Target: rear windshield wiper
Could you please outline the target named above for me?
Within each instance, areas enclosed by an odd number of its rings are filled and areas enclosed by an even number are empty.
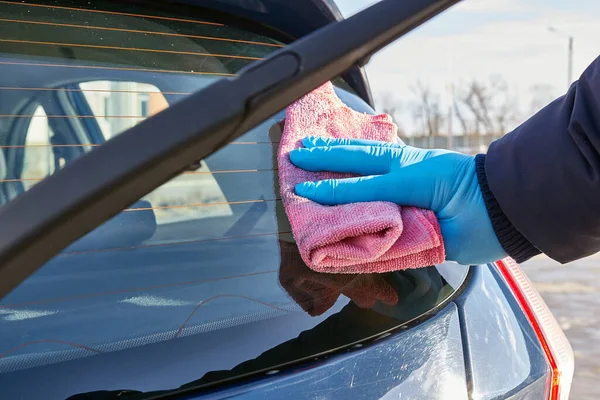
[[[0,209],[0,299],[64,248],[154,189],[219,149],[317,87],[343,73],[355,64],[364,65],[370,56],[386,45],[424,23],[460,0],[383,0],[345,20],[330,24],[242,70],[237,77],[218,81],[110,140],[39,183]]]

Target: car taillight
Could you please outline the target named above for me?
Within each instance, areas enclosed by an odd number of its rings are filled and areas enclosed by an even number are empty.
[[[496,263],[498,269],[523,310],[537,335],[546,355],[551,372],[551,376],[548,383],[546,398],[552,400],[563,400],[568,399],[574,371],[574,356],[570,344],[558,323],[541,297],[517,263],[513,259],[508,258]]]

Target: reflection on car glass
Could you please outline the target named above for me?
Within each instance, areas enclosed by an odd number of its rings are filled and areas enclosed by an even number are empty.
[[[310,270],[302,260],[298,248],[294,242],[279,239],[281,263],[278,281],[291,298],[308,314],[313,317],[321,315],[331,308],[344,296],[351,300],[342,309],[311,329],[306,330],[293,339],[273,347],[254,359],[248,360],[229,370],[211,371],[198,380],[191,382],[171,391],[144,392],[132,390],[106,391],[86,393],[73,396],[68,400],[110,399],[129,400],[145,399],[179,390],[199,388],[256,373],[280,368],[290,362],[304,360],[368,339],[374,338],[429,311],[453,290],[434,267],[382,274],[325,274]]]
[[[379,314],[396,318],[398,322],[403,323],[429,310],[445,297],[448,283],[438,272],[435,267],[432,267],[380,274],[331,274],[316,272],[308,268],[301,258],[297,245],[292,242],[280,240],[281,266],[279,272],[279,283],[299,306],[311,316],[318,316],[324,313],[335,304],[340,296],[344,296],[358,307],[364,309],[369,309]]]
[[[392,306],[398,304],[398,296],[393,286],[386,282],[383,275],[373,274],[328,274],[316,272],[308,268],[302,260],[297,245],[290,242],[280,241],[282,261],[279,273],[279,280],[282,286],[298,305],[311,316],[318,316],[324,313],[336,303],[340,295],[344,295],[361,308],[372,308],[378,301]]]

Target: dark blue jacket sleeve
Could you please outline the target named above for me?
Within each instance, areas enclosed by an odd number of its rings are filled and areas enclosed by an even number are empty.
[[[476,160],[478,176],[488,211],[500,242],[510,256],[520,263],[541,252],[562,263],[573,261],[600,251],[600,58],[597,58],[585,71],[564,96],[554,101],[513,131],[491,145],[486,156],[478,156]]]

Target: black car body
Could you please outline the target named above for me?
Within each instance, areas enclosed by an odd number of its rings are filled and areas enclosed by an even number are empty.
[[[154,398],[229,399],[567,399],[572,371],[572,355],[562,331],[518,267],[509,260],[490,265],[466,266],[450,263],[416,270],[377,275],[327,275],[309,271],[300,258],[279,198],[275,155],[285,113],[281,110],[192,166],[68,246],[2,298],[0,308],[0,390],[6,399],[125,399]],[[296,40],[343,19],[330,0],[239,0],[101,1],[83,4],[67,0],[43,0],[32,2],[0,1],[0,174],[0,195],[6,208],[42,190],[50,190],[64,167],[97,151],[129,128],[184,101],[190,94],[236,74]],[[333,81],[341,99],[357,111],[375,113],[364,69],[355,65]],[[111,173],[134,155],[123,151],[118,157],[106,159],[102,168],[78,171],[84,179],[70,182],[71,188]],[[173,119],[162,125],[165,140],[187,122]],[[394,306],[381,302],[381,292],[393,290],[399,299]],[[35,223],[34,214],[10,214],[24,225]],[[54,204],[50,197],[33,199],[41,210]],[[138,153],[144,153],[154,142],[138,140]],[[67,188],[54,184],[57,192]]]

